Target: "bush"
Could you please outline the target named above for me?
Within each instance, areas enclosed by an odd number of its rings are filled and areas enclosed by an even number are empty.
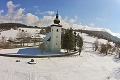
[[[101,53],[105,53],[107,56],[108,52],[110,52],[112,48],[112,46],[108,43],[106,44],[101,44],[100,47],[101,48],[100,51]]]
[[[106,55],[108,50],[107,49],[107,45],[105,44],[101,44],[100,47],[101,48],[100,51],[102,53],[106,53]]]
[[[99,46],[98,48],[99,44],[98,39],[93,43],[93,49],[94,51],[98,50]]]
[[[41,43],[39,46],[41,53],[42,53],[46,50],[45,43]]]

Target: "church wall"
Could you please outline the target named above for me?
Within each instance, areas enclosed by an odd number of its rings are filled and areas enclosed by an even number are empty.
[[[61,46],[61,27],[53,26],[52,25],[51,32],[51,51],[60,52]]]

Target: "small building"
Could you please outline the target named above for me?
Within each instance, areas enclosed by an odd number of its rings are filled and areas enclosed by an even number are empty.
[[[59,16],[57,11],[56,18],[54,20],[54,24],[50,26],[51,28],[51,33],[50,31],[44,39],[44,42],[46,47],[46,51],[56,52],[60,52],[61,48],[61,31],[62,25],[58,24],[60,23],[59,17],[58,19]]]

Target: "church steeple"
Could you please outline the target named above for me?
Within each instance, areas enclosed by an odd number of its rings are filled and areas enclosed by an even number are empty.
[[[54,19],[54,24],[59,24],[60,23],[58,11],[57,10],[56,19]]]
[[[56,19],[58,19],[58,18],[59,14],[58,16],[58,11],[57,9]]]

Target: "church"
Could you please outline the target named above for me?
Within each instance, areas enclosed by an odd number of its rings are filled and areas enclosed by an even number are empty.
[[[54,52],[58,52],[56,53],[60,52],[61,48],[61,31],[62,25],[60,25],[60,23],[58,11],[57,10],[56,18],[54,20],[54,24],[53,24],[49,27],[51,27],[51,32],[48,33],[44,39],[44,43],[46,48],[46,51]]]

